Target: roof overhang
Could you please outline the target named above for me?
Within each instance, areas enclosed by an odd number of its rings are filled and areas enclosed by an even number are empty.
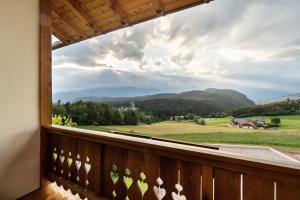
[[[60,40],[52,45],[52,50],[78,42],[116,30],[130,26],[152,19],[191,7],[210,2],[211,0],[52,0],[52,34]]]

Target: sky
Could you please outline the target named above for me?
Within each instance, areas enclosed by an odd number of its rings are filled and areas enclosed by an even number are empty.
[[[53,93],[65,91],[102,87],[120,87],[157,88],[163,91],[184,91],[210,88],[233,89],[243,92],[250,98],[255,100],[271,98],[300,92],[300,0],[216,0],[207,4],[185,10],[137,25],[123,29],[53,51]]]

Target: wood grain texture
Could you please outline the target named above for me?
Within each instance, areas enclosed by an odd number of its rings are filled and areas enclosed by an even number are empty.
[[[52,85],[51,58],[52,54],[51,45],[51,26],[52,22],[51,15],[51,1],[45,0],[40,0],[40,15],[39,32],[40,34],[39,43],[39,90],[40,114],[40,125],[44,125],[51,124],[52,118]],[[41,148],[40,155],[40,185],[45,186],[49,183],[47,179],[48,163],[49,152],[48,143],[49,139],[45,131],[41,129],[40,136],[40,142]]]
[[[300,200],[300,181],[299,184],[296,184],[284,182],[278,182],[277,185],[277,200]]]
[[[202,193],[201,200],[213,200],[213,177],[214,179],[213,172],[213,167],[209,166],[202,166],[201,170],[202,180]]]
[[[164,200],[172,200],[171,193],[173,192],[177,193],[176,184],[179,183],[184,187],[180,194],[185,196],[190,199],[213,200],[213,195],[216,200],[222,199],[223,200],[229,199],[236,200],[240,199],[240,174],[243,173],[243,194],[244,200],[263,200],[274,199],[274,179],[278,182],[277,192],[278,198],[294,200],[298,198],[299,184],[300,180],[299,176],[300,170],[296,167],[286,166],[282,166],[270,163],[261,163],[255,160],[246,160],[241,157],[231,157],[226,154],[214,150],[163,141],[151,140],[147,138],[133,137],[125,135],[119,135],[108,133],[83,130],[78,129],[54,126],[45,126],[44,130],[50,139],[49,151],[52,152],[56,147],[58,155],[63,148],[66,159],[69,152],[75,152],[81,155],[82,167],[88,155],[92,168],[88,178],[91,184],[88,187],[88,191],[97,196],[103,196],[109,199],[113,199],[112,193],[114,189],[110,175],[113,164],[117,164],[119,179],[115,187],[117,195],[117,199],[124,199],[128,193],[129,199],[141,199],[141,194],[138,188],[137,182],[140,178],[140,173],[143,172],[146,176],[145,182],[148,184],[148,190],[145,194],[144,199],[156,200],[153,191],[153,186],[157,185],[156,180],[159,176],[164,181],[162,188],[166,188],[166,195]],[[61,176],[59,169],[68,170],[66,163],[62,166],[57,161],[56,165],[58,169],[55,173],[52,169],[53,165],[50,154],[48,158],[49,166],[49,179],[53,181],[52,176],[59,177],[57,182],[61,182],[67,188],[72,188],[81,191],[84,186],[85,174],[83,170],[80,171],[80,177],[79,188],[73,187],[74,179],[68,182],[66,174]],[[123,181],[126,167],[130,169],[130,176],[134,181],[128,192]]]
[[[188,162],[184,161],[180,161],[180,182],[184,189],[183,190],[182,194],[184,194],[185,195],[187,199],[200,199],[201,195],[201,165],[200,165],[196,163]]]
[[[240,192],[241,174],[232,171],[215,168],[215,200],[240,200]]]
[[[69,38],[62,35],[67,32],[65,31],[61,32],[57,30],[65,30],[66,26],[74,31],[74,39],[70,43],[74,43],[93,37],[113,31],[147,21],[152,19],[188,8],[210,2],[212,0],[182,0],[178,1],[148,0],[125,0],[91,0],[87,1],[71,0],[52,0],[52,9],[56,16],[62,20],[56,20],[56,24],[58,27],[54,33],[58,38]],[[61,48],[63,45],[58,46],[54,46],[53,49]],[[68,43],[63,44],[68,45]]]
[[[248,175],[244,175],[244,182],[243,180],[244,186],[244,200],[274,200],[274,180],[271,179],[258,176]]]
[[[103,195],[109,199],[113,199],[112,193],[114,188],[113,189],[113,184],[110,175],[111,170],[112,172],[112,165],[115,163],[118,169],[117,172],[119,175],[119,179],[117,183],[115,188],[118,199],[125,199],[126,193],[126,189],[125,187],[122,179],[124,175],[124,169],[128,166],[127,163],[127,157],[128,153],[126,149],[116,147],[108,145],[105,145],[104,149],[103,150],[103,177],[102,181],[105,183],[102,185]]]

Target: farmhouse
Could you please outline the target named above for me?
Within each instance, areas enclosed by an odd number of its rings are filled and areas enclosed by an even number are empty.
[[[232,124],[230,125],[235,126],[241,128],[269,128],[269,127],[266,123],[264,119],[258,119],[254,120],[248,119],[236,118],[232,118]]]
[[[255,124],[253,120],[246,119],[234,118],[232,120],[232,125],[235,126],[242,128],[254,128],[255,126]]]

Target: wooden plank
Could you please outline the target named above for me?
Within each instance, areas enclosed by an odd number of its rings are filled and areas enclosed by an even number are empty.
[[[183,187],[183,189],[182,194],[186,196],[187,199],[200,199],[201,197],[201,165],[195,163],[183,161],[181,161],[180,164],[180,183]]]
[[[40,31],[39,46],[39,66],[40,70],[39,75],[39,90],[40,114],[40,125],[44,125],[51,124],[52,120],[52,85],[51,58],[52,54],[51,47],[51,25],[52,21],[51,16],[51,1],[45,0],[40,0],[40,20],[39,27]],[[49,184],[47,177],[48,172],[49,144],[49,139],[46,130],[40,128],[40,143],[41,147],[40,156],[40,185],[45,186]]]
[[[144,174],[146,178],[144,182],[148,184],[148,189],[144,196],[144,199],[156,199],[154,194],[153,191],[153,186],[156,185],[156,180],[159,176],[160,165],[160,161],[159,157],[154,155],[150,153],[144,153],[139,151],[135,151],[130,150],[128,153],[127,167],[131,170],[131,177],[132,177],[134,181],[128,193],[129,199],[142,199],[142,196],[137,183],[139,179],[141,182],[140,174],[142,173]]]
[[[81,37],[85,37],[86,35],[86,33],[81,29],[82,28],[77,25],[79,24],[73,23],[72,19],[68,19],[64,14],[63,12],[54,7],[53,7],[52,11],[55,16],[57,17],[71,28]]]
[[[153,8],[154,6],[155,11],[157,14],[159,16],[164,14],[164,8],[162,3],[161,0],[152,0]]]
[[[95,34],[102,33],[102,31],[100,27],[96,25],[95,21],[86,13],[88,12],[84,10],[82,6],[82,3],[80,3],[76,0],[63,0],[65,4],[69,6],[69,7],[72,11],[73,12],[84,22],[90,27]]]
[[[157,199],[154,194],[153,189],[154,185],[158,186],[157,185],[156,181],[158,177],[159,179],[160,163],[160,157],[157,155],[150,153],[143,153],[142,157],[142,161],[141,161],[143,165],[142,169],[139,170],[142,171],[145,173],[146,177],[146,182],[148,183],[149,187],[148,191],[145,194],[144,199],[155,200]]]
[[[59,162],[60,144],[60,139],[62,136],[55,135],[51,134],[49,138],[50,142],[49,141],[50,145],[49,154],[48,160],[49,158],[49,174],[54,174],[58,176],[59,174]],[[54,154],[56,155],[56,159],[54,162],[53,155]],[[52,179],[51,181],[53,181]]]
[[[102,157],[101,153],[102,149],[101,150],[101,145],[97,143],[87,141],[79,140],[77,144],[77,152],[80,156],[81,157],[82,167],[80,173],[80,185],[89,190],[94,192],[98,195],[100,195],[101,191],[100,192],[101,186],[101,172],[102,168],[101,163]],[[87,177],[86,175],[85,168],[85,164],[87,164],[91,166],[91,167]],[[87,179],[89,183],[88,184],[86,188],[86,181]]]
[[[202,166],[201,170],[202,180],[202,191],[201,200],[213,200],[213,177],[214,179],[213,172],[213,167],[209,166]]]
[[[243,192],[244,190],[244,200],[254,200],[252,199],[259,200],[274,200],[274,181],[271,179],[258,176],[248,175],[244,175],[243,183],[244,187]]]
[[[277,200],[300,200],[300,182],[299,180],[299,184],[296,184],[284,182],[277,182]]]
[[[178,182],[178,160],[169,158],[167,157],[161,157],[160,160],[160,175],[164,183],[163,186],[163,188],[165,188],[167,196],[163,199],[165,200],[172,200],[171,193],[176,191],[175,186]]]
[[[126,26],[129,25],[128,17],[127,16],[125,12],[121,6],[119,2],[119,0],[110,0],[111,4],[111,7],[112,9],[115,13],[116,14],[120,17],[122,26]]]
[[[104,145],[103,150],[103,171],[102,178],[103,176],[102,182],[105,182],[102,185],[103,196],[109,199],[113,199],[112,193],[114,189],[114,186],[110,176],[112,169],[114,163],[117,167],[117,173],[119,177],[119,178],[115,186],[115,190],[117,195],[117,199],[125,199],[126,193],[126,189],[124,185],[123,180],[124,171],[127,166],[127,153],[128,153],[126,149],[116,147],[108,145]]]
[[[231,171],[222,169],[215,168],[215,200],[241,200],[240,196],[241,190],[240,185],[241,187],[241,175],[242,174]]]
[[[65,31],[55,23],[52,23],[52,31],[53,35],[55,35],[58,39],[67,44],[71,42],[73,40],[72,36],[71,36]]]

